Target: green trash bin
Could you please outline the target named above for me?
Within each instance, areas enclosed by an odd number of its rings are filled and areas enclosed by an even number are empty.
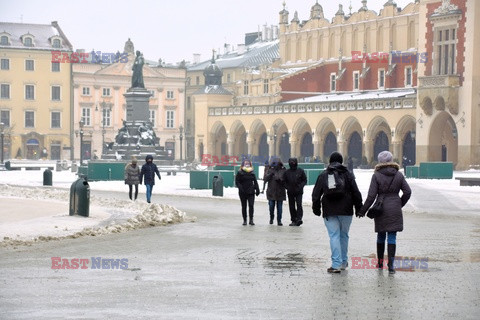
[[[12,169],[11,168],[11,162],[10,161],[6,161],[5,164],[5,168],[8,170]]]
[[[47,168],[44,172],[43,175],[43,185],[46,186],[52,186],[52,172],[51,170]]]
[[[85,217],[89,217],[89,210],[90,192],[89,185],[86,179],[81,178],[73,182],[70,189],[70,203],[69,214],[70,216],[75,215],[80,215]]]
[[[213,177],[212,184],[212,195],[214,196],[218,196],[223,197],[223,187],[224,187],[223,183],[223,179],[221,175],[216,175]]]

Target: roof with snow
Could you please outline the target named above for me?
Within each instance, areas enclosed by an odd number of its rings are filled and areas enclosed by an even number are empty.
[[[359,92],[337,93],[330,93],[317,95],[309,97],[301,98],[293,100],[285,101],[285,103],[304,103],[327,102],[347,101],[356,100],[354,101],[363,100],[371,100],[391,98],[396,98],[405,97],[416,94],[416,89],[395,89],[393,90],[380,90]],[[301,94],[305,94],[305,92],[288,92],[284,91],[281,93]]]
[[[204,87],[199,89],[192,94],[196,95],[207,94],[228,95],[232,95],[234,94],[223,87],[224,86],[218,85],[209,85],[208,86],[204,86]]]

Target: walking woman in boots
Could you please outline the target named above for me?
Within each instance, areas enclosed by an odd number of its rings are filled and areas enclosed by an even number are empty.
[[[247,225],[247,203],[248,201],[249,221],[249,225],[255,225],[253,220],[254,212],[254,204],[255,196],[259,196],[260,192],[259,186],[255,175],[251,161],[247,159],[243,160],[240,168],[236,175],[235,180],[236,185],[239,191],[239,195],[241,203],[242,209],[243,225]]]
[[[137,199],[138,193],[138,186],[140,182],[140,169],[138,165],[137,164],[137,159],[133,156],[132,159],[131,163],[127,164],[125,168],[124,176],[125,182],[129,187],[129,196],[130,200],[135,200]],[[132,199],[132,188],[134,185],[135,189],[134,198]]]
[[[378,154],[378,162],[371,180],[367,198],[363,206],[359,211],[358,216],[364,216],[367,211],[374,202],[377,196],[383,197],[383,214],[374,218],[375,226],[375,231],[377,234],[377,246],[378,268],[383,269],[384,254],[385,248],[385,241],[387,237],[388,269],[390,274],[395,274],[394,263],[396,248],[396,238],[397,232],[403,231],[403,221],[402,208],[408,201],[411,195],[411,190],[403,174],[399,170],[399,165],[392,160],[393,156],[389,151],[383,151]],[[398,196],[401,189],[402,197]]]

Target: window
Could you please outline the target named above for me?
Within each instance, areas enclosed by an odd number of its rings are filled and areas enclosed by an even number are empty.
[[[435,46],[436,60],[434,74],[441,75],[454,74],[455,72],[456,41],[456,29],[452,27],[448,28],[436,29],[436,39]]]
[[[385,71],[384,69],[380,69],[378,72],[378,86],[379,90],[381,88],[383,89],[385,86]]]
[[[196,76],[196,83],[195,81],[196,85],[198,85],[200,84],[200,77],[198,76]]]
[[[8,84],[1,84],[0,87],[1,88],[0,93],[0,98],[3,99],[10,99],[10,85]]]
[[[229,72],[227,75],[227,83],[230,83],[231,81],[231,75]]]
[[[412,85],[412,67],[406,67],[405,70],[405,86],[407,87],[411,87]]]
[[[34,71],[34,60],[25,60],[25,70],[30,71]]]
[[[34,111],[25,111],[25,127],[28,128],[33,128],[34,126],[34,115],[35,117]]]
[[[186,134],[190,134],[191,128],[191,120],[189,119],[187,119],[187,122],[185,130]]]
[[[263,93],[265,94],[269,93],[269,81],[268,79],[264,79],[263,84]]]
[[[25,85],[25,99],[28,100],[34,100],[35,98],[35,89],[34,85]]]
[[[102,93],[103,96],[110,96],[110,88],[103,88]]]
[[[244,80],[243,85],[243,93],[244,95],[248,95],[249,93],[249,82],[248,80]]]
[[[167,99],[174,99],[174,92],[170,90],[167,90]]]
[[[61,128],[60,112],[56,111],[55,112],[51,112],[51,128]]]
[[[103,109],[102,110],[102,126],[108,127],[111,126],[111,110],[106,108],[105,108]]]
[[[0,45],[9,45],[9,40],[7,36],[1,36],[0,41]]]
[[[90,94],[90,88],[88,87],[83,87],[82,90],[82,95],[84,95],[89,96]]]
[[[0,113],[0,122],[5,123],[3,124],[7,127],[10,127],[10,111],[8,110],[1,110]]]
[[[25,37],[24,40],[24,45],[28,47],[32,47],[33,45],[33,39],[30,37]]]
[[[191,108],[191,98],[189,95],[187,98],[187,110],[190,110]]]
[[[353,72],[353,90],[359,90],[359,73],[360,72],[357,71]]]
[[[9,59],[1,59],[1,70],[9,70]]]
[[[58,39],[54,39],[53,42],[53,44],[52,44],[54,48],[61,48],[61,41]]]
[[[51,89],[51,99],[54,101],[60,101],[60,86],[52,86]]]
[[[166,128],[174,128],[174,110],[167,110],[166,117]]]
[[[51,69],[52,72],[60,72],[60,63],[58,62],[52,62]]]
[[[336,92],[336,74],[334,73],[333,72],[330,76],[330,91],[334,92],[335,90]]]
[[[155,114],[156,116],[155,110],[151,110],[153,109],[149,110],[149,119],[153,126],[155,127],[155,122],[156,124],[155,118]]]
[[[82,108],[82,113],[81,120],[85,126],[90,126],[91,124],[91,109],[89,108]]]

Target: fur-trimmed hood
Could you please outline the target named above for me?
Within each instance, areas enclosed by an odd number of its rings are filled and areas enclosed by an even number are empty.
[[[379,171],[384,168],[391,168],[389,167],[396,169],[398,171],[400,168],[399,164],[398,164],[394,162],[389,162],[385,163],[378,163],[375,167],[375,171]]]

